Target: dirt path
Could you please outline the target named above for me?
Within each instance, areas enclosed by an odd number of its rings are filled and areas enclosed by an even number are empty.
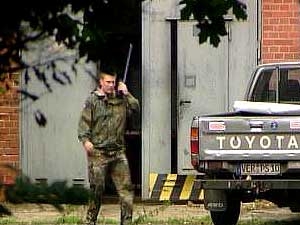
[[[78,217],[83,219],[86,211],[86,206],[79,206],[63,205],[64,210],[60,211],[51,205],[39,204],[19,204],[15,205],[11,204],[3,204],[12,211],[13,215],[11,217],[15,218],[17,222],[48,221],[53,221],[65,215]],[[209,212],[205,210],[202,204],[187,204],[179,205],[157,204],[146,204],[138,203],[134,205],[134,218],[141,217],[146,217],[164,221],[170,218],[176,219],[186,219],[195,217],[209,216]],[[243,204],[240,217],[240,220],[251,220],[256,218],[267,219],[279,219],[300,218],[300,213],[291,213],[288,208],[279,208],[271,203],[262,201],[263,202]],[[104,204],[100,213],[100,219],[109,219],[117,221],[119,220],[119,204]]]

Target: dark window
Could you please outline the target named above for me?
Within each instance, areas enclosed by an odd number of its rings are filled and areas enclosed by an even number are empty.
[[[271,69],[263,70],[260,75],[256,83],[253,93],[251,97],[251,101],[260,102],[276,102],[276,101],[278,95],[278,102],[283,103],[300,104],[300,69],[279,69],[279,78],[277,75],[277,69]]]

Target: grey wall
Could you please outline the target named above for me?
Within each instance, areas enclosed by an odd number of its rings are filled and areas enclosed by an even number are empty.
[[[85,185],[87,184],[87,171],[86,156],[81,145],[77,139],[77,126],[81,109],[82,109],[84,102],[90,91],[95,85],[90,73],[96,75],[96,69],[95,65],[81,61],[77,67],[78,71],[77,75],[72,71],[71,67],[76,51],[68,51],[61,46],[54,44],[50,39],[39,44],[37,48],[31,47],[30,51],[23,54],[24,60],[31,64],[36,65],[43,64],[54,58],[64,58],[64,61],[58,61],[57,70],[66,73],[70,78],[72,83],[68,84],[67,80],[58,73],[59,77],[66,82],[66,85],[62,85],[52,79],[52,72],[50,68],[40,67],[41,71],[45,73],[48,81],[53,91],[49,92],[42,83],[37,78],[33,72],[29,69],[29,75],[30,79],[27,85],[22,74],[22,89],[41,97],[37,101],[33,101],[27,98],[21,102],[21,164],[22,172],[30,177],[33,181],[46,180],[50,183],[59,180],[66,180],[69,184],[78,183]],[[34,113],[38,110],[44,113],[47,119],[47,126],[41,127],[35,122]]]
[[[147,198],[149,184],[148,177],[150,172],[158,171],[161,173],[169,173],[171,166],[170,158],[171,134],[171,107],[170,102],[171,98],[170,71],[170,32],[169,23],[165,19],[169,17],[178,17],[178,1],[170,0],[159,1],[144,1],[142,7],[142,94],[142,158],[142,196]]]

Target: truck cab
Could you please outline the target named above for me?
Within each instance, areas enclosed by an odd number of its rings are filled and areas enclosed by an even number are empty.
[[[300,62],[291,62],[289,63],[279,63],[265,64],[258,66],[254,72],[248,85],[245,97],[245,101],[258,102],[272,102],[277,103],[300,104]]]

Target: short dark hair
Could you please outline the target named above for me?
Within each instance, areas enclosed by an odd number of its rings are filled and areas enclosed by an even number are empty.
[[[100,63],[100,73],[102,73],[114,75],[116,76],[118,73],[118,69],[117,65],[112,62],[107,62],[103,60]]]
[[[117,75],[115,74],[110,73],[101,71],[100,72],[98,76],[99,79],[102,79],[107,75],[115,77],[117,77]]]

